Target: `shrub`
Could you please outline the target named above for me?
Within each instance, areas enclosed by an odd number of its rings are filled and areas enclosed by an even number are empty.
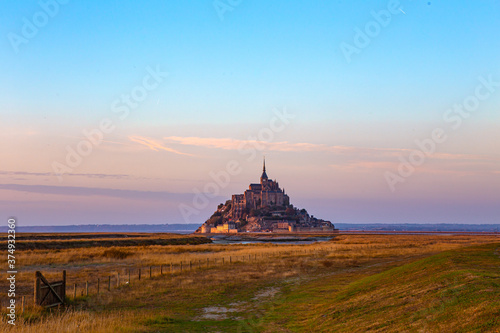
[[[323,266],[329,268],[327,267],[332,267],[334,263],[333,261],[329,260],[322,260],[321,263]]]
[[[124,259],[132,255],[134,253],[120,249],[115,248],[111,248],[104,251],[102,256],[104,257],[116,259]]]

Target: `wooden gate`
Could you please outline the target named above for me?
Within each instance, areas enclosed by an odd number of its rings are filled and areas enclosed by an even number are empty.
[[[66,269],[63,272],[63,278],[61,281],[57,281],[50,283],[47,280],[40,271],[36,271],[36,275],[34,291],[34,299],[35,305],[45,306],[46,308],[60,305],[65,303],[66,291]]]

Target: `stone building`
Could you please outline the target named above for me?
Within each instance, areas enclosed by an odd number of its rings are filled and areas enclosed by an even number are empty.
[[[238,231],[234,223],[225,223],[221,225],[219,225],[216,227],[211,227],[210,232],[211,233],[237,233]]]
[[[241,194],[232,195],[232,204],[231,206],[233,219],[240,219],[246,211],[247,214],[251,209],[257,209],[265,207],[280,206],[289,206],[289,197],[285,193],[284,189],[282,190],[279,186],[279,182],[269,179],[266,173],[265,159],[263,165],[263,171],[260,179],[260,183],[256,183],[250,184],[248,190]]]

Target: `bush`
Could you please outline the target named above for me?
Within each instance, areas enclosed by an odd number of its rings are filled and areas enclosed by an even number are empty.
[[[124,259],[132,255],[133,253],[121,249],[113,248],[109,248],[111,249],[107,249],[104,251],[102,256],[107,258],[120,259]]]
[[[329,267],[333,266],[334,262],[331,260],[322,260],[321,263],[323,266],[328,268]]]

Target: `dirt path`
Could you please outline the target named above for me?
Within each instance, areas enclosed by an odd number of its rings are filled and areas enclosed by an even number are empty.
[[[256,313],[263,303],[271,302],[280,292],[282,288],[276,287],[268,287],[260,290],[248,301],[242,301],[230,303],[226,306],[218,305],[220,306],[211,306],[203,308],[200,310],[201,315],[193,320],[199,321],[202,320],[224,320],[228,319],[235,320],[241,320],[245,319],[249,313]]]

